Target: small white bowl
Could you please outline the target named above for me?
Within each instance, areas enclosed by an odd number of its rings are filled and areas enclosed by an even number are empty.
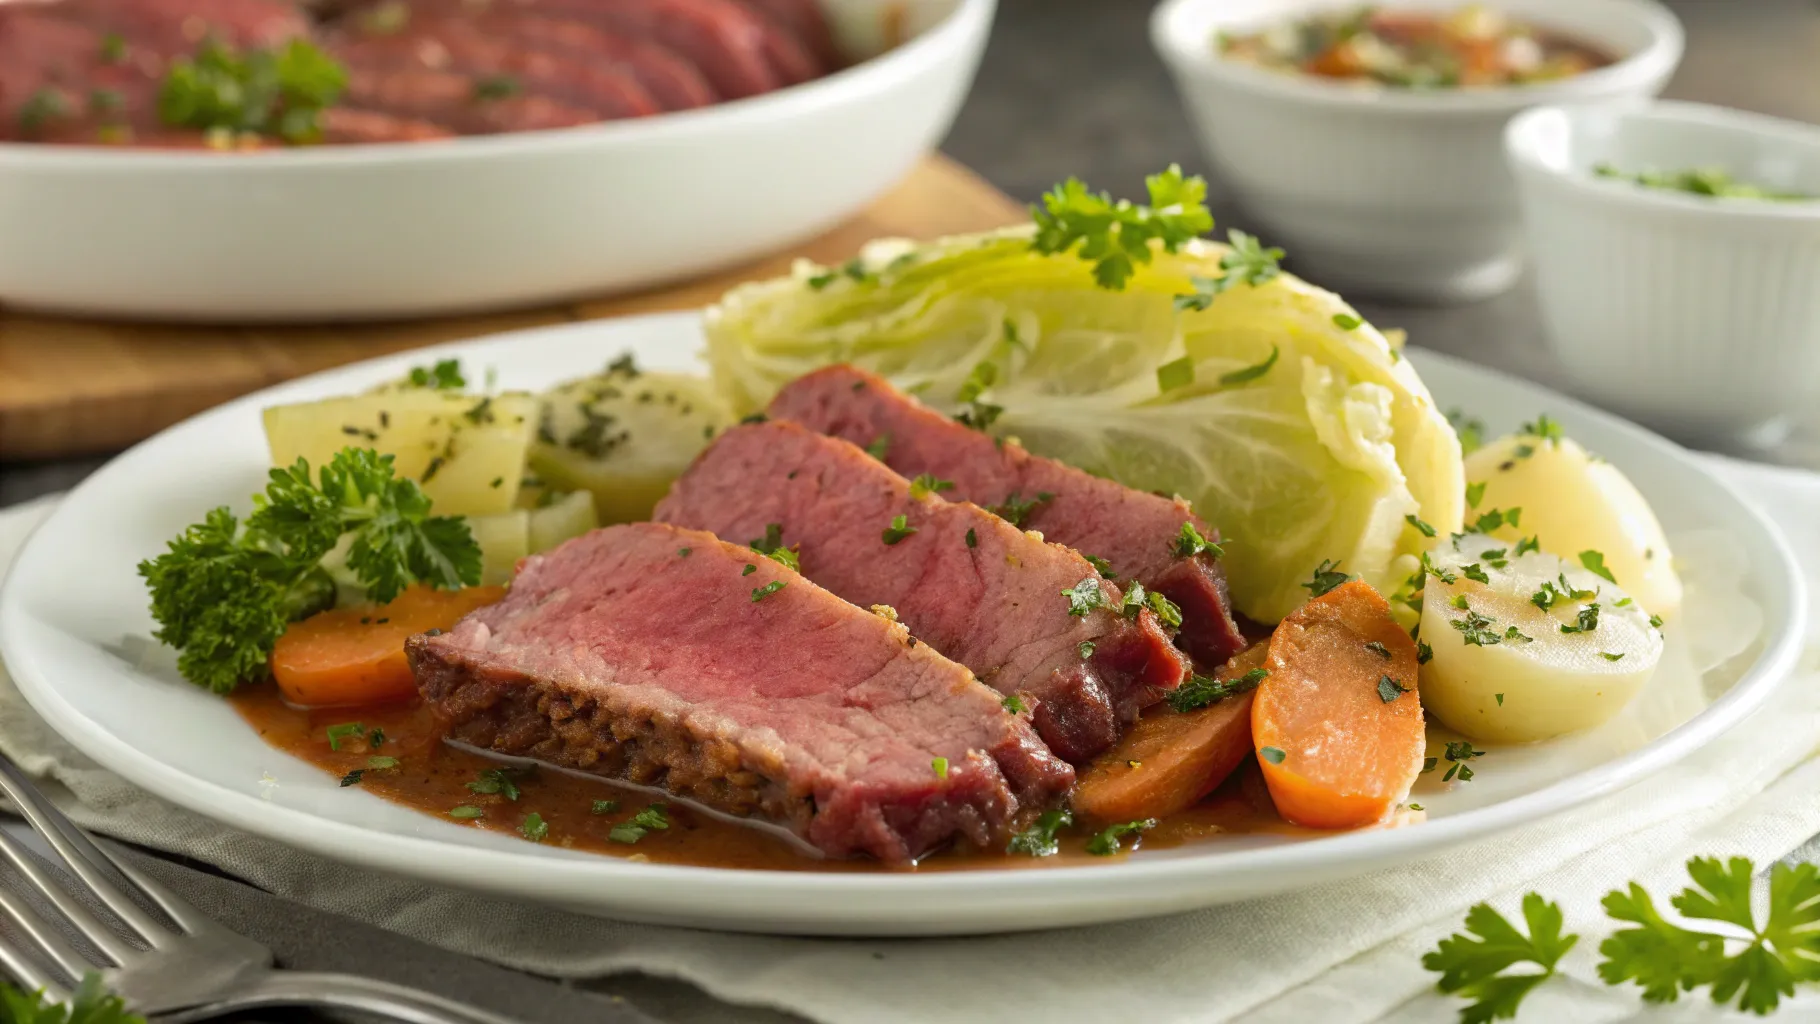
[[[1652,0],[1499,0],[1496,7],[1517,19],[1555,30],[1621,57],[1610,66],[1564,80],[1516,87],[1416,91],[1286,74],[1227,59],[1216,50],[1215,33],[1254,31],[1323,10],[1356,6],[1351,0],[1167,0],[1152,13],[1151,38],[1176,80],[1208,157],[1227,191],[1247,208],[1268,242],[1285,246],[1300,275],[1330,287],[1418,301],[1461,301],[1495,294],[1511,285],[1520,270],[1519,223],[1514,189],[1502,159],[1501,132],[1511,116],[1532,105],[1653,95],[1674,71],[1683,50],[1683,31],[1673,15]],[[1464,0],[1400,0],[1397,9],[1452,11]]]
[[[573,128],[407,144],[354,145],[240,154],[141,151],[0,142],[0,305],[88,315],[198,321],[296,321],[407,317],[551,302],[643,287],[735,264],[814,236],[851,215],[900,180],[946,133],[970,84],[991,24],[995,0],[824,0],[838,33],[858,47],[898,32],[915,37],[878,56],[814,82],[702,109]]]
[[[1600,163],[1628,172],[1720,168],[1740,181],[1779,191],[1820,196],[1820,129],[1796,122],[1698,104],[1661,102],[1591,108],[1544,108],[1527,112],[1509,125],[1505,144],[1520,196],[1549,342],[1580,393],[1665,434],[1695,444],[1768,444],[1786,433],[1790,415],[1820,399],[1820,202],[1715,198],[1652,188],[1593,174]]]

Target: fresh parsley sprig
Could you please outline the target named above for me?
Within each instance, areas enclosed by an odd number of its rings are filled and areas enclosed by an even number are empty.
[[[48,999],[44,991],[26,992],[10,985],[0,984],[0,1020],[8,1024],[145,1024],[145,1017],[128,1012],[123,1001],[106,990],[98,973],[87,973],[66,1004]]]
[[[1110,290],[1123,290],[1138,265],[1148,265],[1153,259],[1152,242],[1173,253],[1183,244],[1212,230],[1213,219],[1205,204],[1206,182],[1198,176],[1184,176],[1179,166],[1172,164],[1165,172],[1147,177],[1148,206],[1111,198],[1106,192],[1091,192],[1083,182],[1072,177],[1054,187],[1031,212],[1037,231],[1031,247],[1041,254],[1061,254],[1073,251],[1092,264],[1096,284]]]
[[[1218,278],[1196,277],[1190,279],[1196,289],[1194,293],[1176,296],[1174,301],[1177,311],[1205,311],[1215,298],[1241,282],[1255,288],[1265,284],[1281,274],[1280,260],[1286,255],[1282,248],[1263,246],[1257,237],[1235,229],[1227,233],[1232,249],[1222,256],[1219,265],[1226,272]]]
[[[271,649],[290,622],[333,605],[335,587],[320,561],[349,533],[348,566],[373,602],[385,603],[414,581],[446,589],[479,583],[482,552],[462,518],[430,515],[431,502],[414,481],[394,475],[392,456],[350,447],[336,454],[313,481],[307,461],[271,470],[267,486],[243,526],[226,506],[216,508],[169,543],[166,552],[137,566],[150,591],[156,638],[180,651],[178,667],[189,680],[216,692],[229,692],[242,681],[264,678]]]
[[[1636,883],[1607,894],[1601,904],[1610,918],[1625,925],[1599,944],[1598,976],[1608,985],[1637,984],[1646,1003],[1676,1002],[1681,993],[1707,987],[1714,1004],[1734,1003],[1739,1009],[1766,1016],[1795,992],[1795,984],[1820,982],[1820,871],[1814,864],[1775,864],[1770,871],[1768,913],[1760,923],[1752,905],[1753,864],[1749,859],[1692,858],[1686,865],[1692,884],[1669,901],[1687,922],[1712,922],[1722,927],[1712,931],[1668,921],[1647,891]],[[1465,920],[1467,935],[1452,934],[1422,958],[1423,967],[1442,973],[1437,989],[1475,1000],[1460,1011],[1461,1024],[1476,1024],[1513,1017],[1523,998],[1555,973],[1557,963],[1579,938],[1562,932],[1561,910],[1532,891],[1521,904],[1530,933],[1525,935],[1485,903],[1472,907]],[[1507,974],[1508,968],[1527,962],[1542,970]]]
[[[1443,975],[1436,986],[1442,993],[1457,994],[1474,1001],[1459,1012],[1461,1024],[1484,1024],[1492,1020],[1513,1018],[1524,996],[1554,975],[1557,963],[1575,944],[1579,936],[1562,933],[1563,917],[1560,907],[1531,892],[1523,898],[1522,909],[1529,932],[1526,936],[1489,905],[1481,902],[1469,909],[1465,919],[1466,934],[1456,933],[1440,941],[1437,948],[1423,956],[1422,966]],[[1508,969],[1519,964],[1533,964],[1541,970],[1507,974]]]

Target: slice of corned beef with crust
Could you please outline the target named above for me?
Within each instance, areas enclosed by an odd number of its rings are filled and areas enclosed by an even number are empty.
[[[961,835],[982,846],[1002,844],[1018,816],[1056,802],[1072,784],[1073,771],[1042,746],[1024,715],[1014,714],[967,670],[910,639],[902,627],[841,600],[777,563],[698,531],[648,523],[601,529],[526,560],[505,600],[469,615],[446,634],[411,637],[406,650],[424,698],[444,720],[452,740],[669,791],[720,811],[781,825],[834,858],[863,852],[889,862],[908,861]]]
[[[784,387],[769,405],[769,415],[882,452],[883,461],[905,477],[932,472],[956,483],[944,496],[990,507],[1026,506],[1020,525],[1042,533],[1046,539],[1108,561],[1120,580],[1134,579],[1171,599],[1181,610],[1183,622],[1176,641],[1204,665],[1220,664],[1244,648],[1245,641],[1230,613],[1230,599],[1223,570],[1209,553],[1183,554],[1183,524],[1192,524],[1203,538],[1217,541],[1217,533],[1194,515],[1187,502],[1146,493],[1027,452],[1013,441],[998,441],[933,410],[876,375],[844,364],[809,373]]]
[[[1119,612],[1122,594],[1078,554],[1035,537],[970,504],[948,502],[902,478],[852,445],[787,422],[739,426],[723,434],[701,455],[656,508],[655,519],[716,532],[722,538],[757,543],[774,530],[771,540],[798,549],[803,574],[856,605],[889,605],[914,636],[968,667],[1001,693],[1034,698],[1037,730],[1057,754],[1078,763],[1116,742],[1121,725],[1182,681],[1188,669],[1150,609],[1137,608],[1129,619]]]

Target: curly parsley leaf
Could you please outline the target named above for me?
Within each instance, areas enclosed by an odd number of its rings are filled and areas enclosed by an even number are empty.
[[[1336,561],[1323,560],[1314,572],[1309,582],[1302,584],[1304,588],[1309,589],[1312,597],[1320,597],[1347,582],[1351,577],[1346,573],[1339,571],[1340,562]]]
[[[1523,898],[1522,909],[1528,929],[1527,935],[1484,902],[1470,908],[1465,919],[1465,933],[1451,934],[1421,959],[1424,968],[1442,974],[1436,988],[1443,993],[1459,995],[1474,1001],[1460,1011],[1461,1024],[1479,1024],[1514,1017],[1523,998],[1554,974],[1559,961],[1575,944],[1579,936],[1562,933],[1563,917],[1560,907],[1531,892]],[[1541,970],[1511,973],[1507,970],[1520,964],[1533,964]]]
[[[1192,277],[1195,293],[1175,296],[1175,308],[1179,311],[1205,311],[1218,295],[1241,283],[1256,287],[1266,284],[1281,274],[1280,261],[1286,253],[1280,247],[1263,247],[1258,238],[1235,229],[1228,232],[1231,249],[1221,257],[1220,266],[1224,273],[1218,278]]]
[[[1051,856],[1059,851],[1057,832],[1073,823],[1072,813],[1064,808],[1043,812],[1030,827],[1013,835],[1007,846],[1007,853],[1021,853],[1034,857]]]
[[[1072,177],[1052,188],[1031,211],[1037,229],[1031,248],[1047,256],[1072,252],[1093,265],[1093,276],[1099,287],[1122,291],[1137,267],[1153,260],[1152,243],[1160,244],[1165,251],[1174,252],[1184,243],[1213,229],[1213,219],[1205,204],[1206,182],[1198,176],[1184,176],[1179,166],[1171,165],[1165,172],[1147,177],[1148,206],[1112,199],[1105,192],[1091,192],[1083,182]]]
[[[1255,668],[1237,677],[1227,680],[1214,677],[1196,675],[1167,694],[1165,698],[1173,710],[1184,713],[1211,705],[1227,698],[1253,690],[1268,676],[1267,669]]]
[[[1082,579],[1072,588],[1060,591],[1061,595],[1068,599],[1069,615],[1077,617],[1085,617],[1094,609],[1101,607],[1107,602],[1097,577],[1090,576]]]
[[[1086,848],[1088,853],[1098,856],[1111,856],[1121,851],[1123,839],[1128,836],[1135,836],[1156,826],[1159,822],[1154,818],[1147,818],[1113,825],[1096,834],[1087,841]]]
[[[1215,558],[1223,557],[1223,549],[1218,542],[1201,534],[1192,521],[1183,521],[1172,551],[1177,558],[1189,558],[1205,553]]]

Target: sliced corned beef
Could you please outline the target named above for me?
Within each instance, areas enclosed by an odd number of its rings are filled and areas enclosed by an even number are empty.
[[[1182,526],[1191,523],[1203,538],[1217,541],[1217,533],[1194,515],[1187,502],[1146,493],[1027,452],[1013,441],[998,441],[937,412],[872,373],[839,364],[805,375],[782,389],[769,406],[769,414],[863,446],[872,446],[888,466],[906,476],[934,472],[957,485],[944,495],[990,507],[1025,506],[1020,525],[1042,533],[1046,539],[1108,561],[1119,580],[1133,579],[1167,596],[1181,608],[1183,623],[1177,638],[1183,649],[1207,666],[1220,664],[1246,646],[1232,615],[1224,571],[1210,554],[1181,555]]]
[[[669,791],[718,810],[781,825],[835,858],[863,852],[892,863],[910,860],[959,836],[984,845],[1001,844],[1018,815],[1051,804],[1069,789],[1074,773],[1045,749],[1024,716],[1004,709],[998,694],[885,618],[854,607],[776,563],[697,531],[647,522],[598,530],[524,562],[506,599],[469,615],[447,634],[412,637],[406,649],[424,698],[443,718],[453,740]]]
[[[1120,614],[1121,593],[1076,552],[1045,542],[970,504],[946,502],[926,487],[914,493],[912,484],[852,445],[790,423],[771,422],[736,427],[715,440],[656,508],[656,519],[711,531],[725,539],[760,543],[771,529],[782,546],[798,548],[803,575],[860,606],[890,606],[914,636],[968,667],[1001,693],[1034,699],[1037,729],[1057,754],[1078,763],[1115,742],[1123,724],[1183,679],[1188,668],[1149,609]]]

